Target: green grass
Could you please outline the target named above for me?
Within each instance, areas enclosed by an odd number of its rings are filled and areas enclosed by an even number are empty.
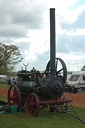
[[[11,86],[6,83],[0,83],[0,88],[4,88],[7,89]]]
[[[5,96],[0,96],[0,100],[6,101],[7,103],[7,97]]]
[[[48,111],[48,113],[45,113],[49,110],[45,110],[47,111],[42,115],[41,111],[37,117],[32,117],[28,116],[28,114],[24,112],[17,112],[9,114],[0,114],[0,127],[3,128],[16,128],[14,127],[19,128],[85,128],[85,124],[84,124],[78,120],[74,118],[69,116],[69,115],[62,113],[51,113],[51,115]],[[82,118],[85,120],[85,109],[83,109],[77,108],[77,110]],[[45,111],[44,109],[43,111]]]
[[[85,128],[85,124],[84,124],[80,121],[64,113],[56,113],[58,112],[51,113],[49,112],[49,108],[43,110],[42,111],[41,109],[38,116],[36,117],[32,117],[27,114],[28,113],[21,111],[23,112],[16,112],[8,114],[0,114],[0,127],[3,128]],[[81,108],[75,107],[78,113],[83,120],[85,120],[85,108]],[[7,101],[7,97],[3,96],[0,96],[0,99],[6,101]]]
[[[85,94],[85,90],[83,89],[82,89],[77,92],[80,94]]]

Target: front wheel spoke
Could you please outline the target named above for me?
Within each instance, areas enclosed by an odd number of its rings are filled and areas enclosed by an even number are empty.
[[[13,97],[12,93],[11,95],[10,93],[10,97]]]
[[[33,99],[33,95],[30,99],[31,99],[30,101],[32,104]]]
[[[33,101],[34,102],[30,102],[31,106],[33,107],[37,105],[37,103]]]
[[[11,101],[11,105],[14,105],[14,101]]]
[[[18,99],[18,95],[16,95],[15,94],[14,99]]]
[[[10,96],[14,96],[12,95],[14,94],[11,90],[10,95]]]
[[[12,87],[11,91],[14,95],[14,89]]]
[[[13,93],[14,90],[12,86],[11,90]]]
[[[32,96],[31,102],[35,101],[34,100],[34,96]]]
[[[13,103],[16,103],[14,104],[18,105],[17,101],[14,100]]]
[[[32,107],[30,111],[29,109],[30,114],[33,110],[33,109]]]
[[[33,107],[34,113],[36,113],[36,111],[37,111],[35,107]]]

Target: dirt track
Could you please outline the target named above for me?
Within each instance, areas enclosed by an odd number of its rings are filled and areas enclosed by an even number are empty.
[[[67,99],[72,99],[73,100],[72,104],[75,106],[83,108],[85,108],[85,94],[72,93],[65,93],[65,94],[67,97]]]
[[[9,89],[6,89],[0,88],[0,96],[7,96],[8,90]]]
[[[73,93],[65,93],[65,94],[67,98],[68,99],[72,99],[73,100],[72,104],[75,106],[83,108],[85,108],[85,94],[81,94],[75,93],[77,94]],[[0,88],[0,96],[7,96],[8,89],[6,89]]]

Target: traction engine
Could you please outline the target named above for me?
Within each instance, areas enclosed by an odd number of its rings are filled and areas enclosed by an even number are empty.
[[[41,73],[37,70],[34,68],[30,71],[24,70],[18,71],[17,75],[18,77],[16,84],[17,85],[11,85],[8,91],[8,102],[9,106],[13,105],[17,105],[17,109],[18,111],[20,107],[24,107],[25,105],[26,111],[29,115],[36,116],[39,114],[39,110],[49,106],[50,108],[50,112],[55,112],[53,111],[59,112],[63,112],[68,113],[68,104],[70,104],[75,112],[77,112],[76,111],[72,105],[72,103],[71,105],[72,100],[67,100],[67,99],[64,93],[65,88],[64,85],[66,81],[67,75],[67,71],[66,66],[64,62],[61,58],[56,58],[56,52],[55,33],[55,10],[56,9],[52,8],[50,10],[50,59],[48,63],[47,64],[45,71],[42,73]],[[79,119],[82,121],[78,115],[78,114],[76,115],[79,117],[74,117]],[[69,115],[71,115],[70,112]]]

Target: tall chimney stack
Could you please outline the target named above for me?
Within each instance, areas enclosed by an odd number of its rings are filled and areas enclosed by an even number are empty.
[[[55,8],[51,8],[50,11],[50,66],[51,70],[50,68],[51,77],[55,77],[56,75],[56,70],[55,63],[56,53],[56,49],[55,36]]]

